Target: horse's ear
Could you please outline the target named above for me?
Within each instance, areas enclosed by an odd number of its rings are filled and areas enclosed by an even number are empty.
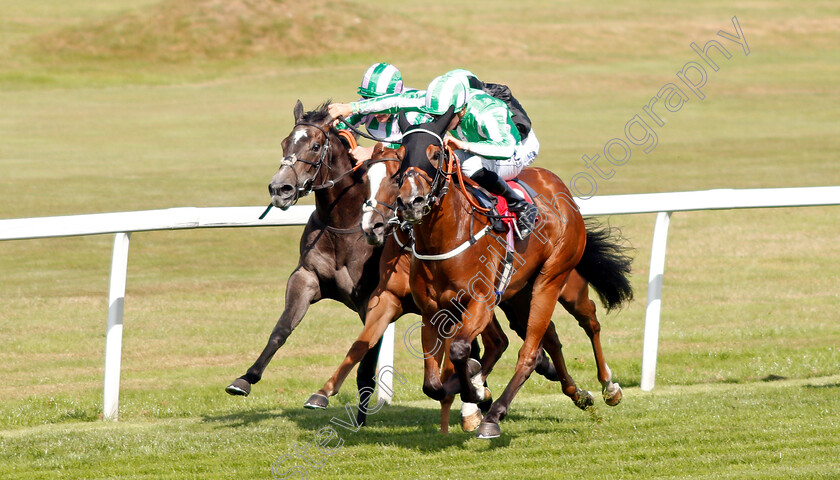
[[[442,152],[441,148],[435,145],[430,144],[426,148],[426,155],[430,163],[435,169],[439,169],[442,158],[441,152]]]
[[[374,145],[372,153],[371,158],[376,158],[378,154],[379,155],[383,154],[386,148],[384,144],[381,142],[379,142]]]
[[[405,157],[406,152],[406,148],[404,146],[400,146],[396,151],[395,154],[397,158],[401,161],[403,161]]]
[[[435,121],[434,125],[441,128],[446,129],[450,123],[455,114],[454,109],[454,105],[452,105],[444,114]]]
[[[304,111],[302,103],[299,99],[297,102],[294,108],[295,123],[296,122],[297,123],[301,121],[303,117]]]
[[[406,132],[409,127],[411,126],[406,117],[405,112],[400,112],[398,116],[398,124],[401,132]]]

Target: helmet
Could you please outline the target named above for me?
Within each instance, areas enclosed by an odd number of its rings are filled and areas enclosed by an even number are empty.
[[[464,85],[467,90],[471,89],[470,82],[470,78],[478,78],[475,74],[468,70],[462,69],[456,69],[443,74],[447,76],[452,76],[459,79]]]
[[[402,92],[403,86],[401,73],[395,66],[385,63],[377,63],[370,66],[365,73],[358,91],[361,96],[366,98],[377,97],[382,95]]]
[[[458,75],[444,74],[434,79],[429,85],[426,90],[424,106],[419,108],[422,112],[434,115],[442,115],[448,110],[450,106],[455,106],[455,113],[460,111],[466,106],[467,93],[467,89],[462,81],[462,77]]]

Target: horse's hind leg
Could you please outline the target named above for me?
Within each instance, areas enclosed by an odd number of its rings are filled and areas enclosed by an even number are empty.
[[[553,323],[547,328],[543,338],[543,343],[554,363],[561,385],[564,394],[568,396],[578,407],[584,410],[593,405],[593,400],[592,396],[588,391],[578,388],[575,382],[567,370],[562,352],[562,345],[556,333]]]
[[[560,302],[567,311],[573,315],[589,337],[593,350],[596,363],[598,379],[602,386],[602,394],[606,403],[611,406],[617,405],[622,400],[622,391],[620,386],[612,381],[611,372],[604,358],[600,340],[600,324],[597,318],[595,303],[588,297],[588,282],[573,270],[561,293]]]
[[[265,369],[275,353],[285,342],[290,334],[298,325],[312,303],[320,300],[321,294],[319,280],[315,273],[298,266],[288,279],[285,300],[285,307],[272,332],[267,344],[258,358],[245,374],[234,381],[225,389],[228,394],[246,396],[250,393],[251,385],[259,382]]]

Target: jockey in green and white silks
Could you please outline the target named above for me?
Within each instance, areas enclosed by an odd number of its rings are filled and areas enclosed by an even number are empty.
[[[480,90],[469,87],[468,76],[472,74],[463,70],[456,70],[435,78],[425,91],[411,91],[387,95],[348,104],[354,114],[387,113],[396,113],[400,111],[413,111],[434,115],[442,115],[451,106],[455,106],[456,116],[445,139],[446,144],[451,146],[460,160],[463,172],[491,193],[502,196],[507,200],[510,210],[517,214],[517,226],[522,239],[532,232],[538,210],[507,185],[505,181],[513,178],[536,159],[539,148],[539,143],[532,129],[523,143],[518,129],[511,117],[510,110],[504,102]]]
[[[395,66],[385,63],[377,63],[370,66],[363,76],[358,92],[362,99],[373,99],[384,95],[399,94],[415,90],[404,88],[401,73]],[[364,126],[368,133],[373,137],[384,143],[387,148],[399,148],[402,136],[396,116],[385,113],[367,114],[355,113],[345,118],[346,122],[339,122],[335,127],[339,129],[349,129],[348,124],[358,129]],[[422,123],[432,120],[428,115],[418,112],[407,116],[408,121],[412,124]],[[361,147],[354,155],[357,160],[366,160],[370,155],[369,148]]]

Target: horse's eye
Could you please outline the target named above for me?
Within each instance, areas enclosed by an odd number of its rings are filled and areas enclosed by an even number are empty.
[[[319,151],[321,147],[321,144],[316,142],[316,143],[313,144],[312,149],[314,151]]]
[[[433,154],[433,160],[438,161],[440,160],[441,156],[441,155],[440,151],[438,151]]]

